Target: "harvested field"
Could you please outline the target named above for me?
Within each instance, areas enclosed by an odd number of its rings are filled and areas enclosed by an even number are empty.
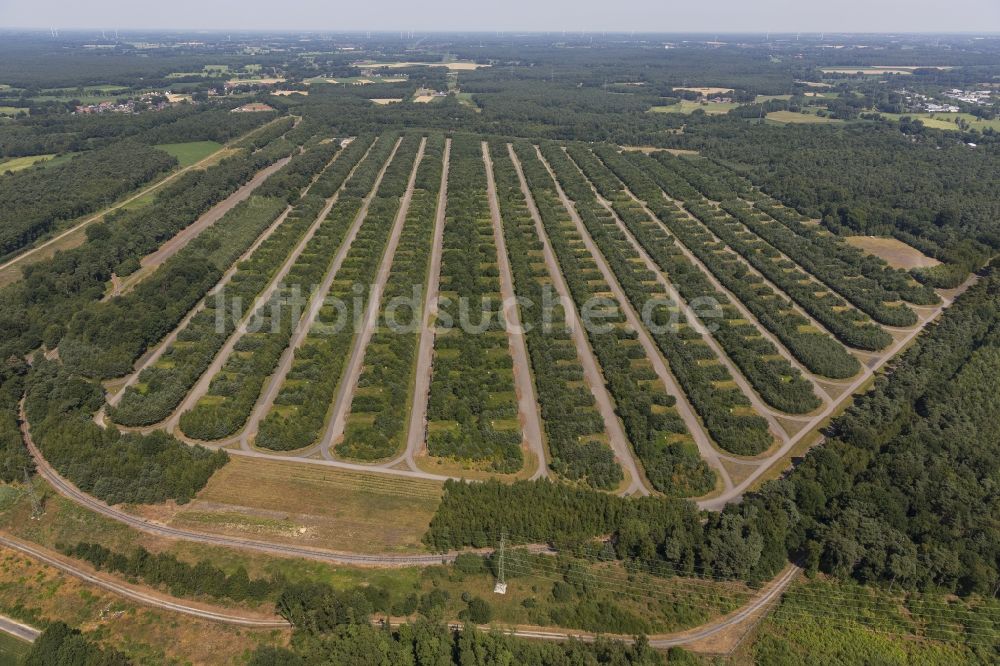
[[[895,238],[872,236],[852,236],[845,239],[851,245],[881,258],[894,267],[906,269],[938,266],[941,262],[925,255],[915,248]]]

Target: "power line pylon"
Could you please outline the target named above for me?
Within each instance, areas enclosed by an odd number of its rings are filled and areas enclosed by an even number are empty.
[[[31,517],[34,521],[40,519],[44,514],[44,509],[40,499],[36,493],[35,488],[27,467],[23,467],[24,480],[32,506],[32,513]]]
[[[507,584],[505,580],[505,533],[502,533],[497,553],[498,557],[498,574],[493,593],[503,595],[507,592]]]

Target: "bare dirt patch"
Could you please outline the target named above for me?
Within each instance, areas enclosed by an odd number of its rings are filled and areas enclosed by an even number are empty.
[[[872,236],[852,236],[845,239],[849,244],[864,251],[882,258],[893,267],[905,269],[933,267],[939,265],[941,262],[924,254],[915,248],[895,238]]]

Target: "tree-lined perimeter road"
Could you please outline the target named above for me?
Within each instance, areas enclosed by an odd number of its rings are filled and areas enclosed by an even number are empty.
[[[286,620],[277,616],[265,617],[220,606],[192,602],[150,589],[124,583],[109,575],[94,572],[89,565],[66,557],[33,543],[0,533],[0,546],[13,550],[87,583],[145,606],[178,613],[199,619],[254,629],[282,629],[290,626]],[[649,642],[652,647],[660,649],[690,644],[710,638],[749,621],[759,619],[802,571],[797,566],[788,565],[776,578],[764,586],[758,594],[741,608],[706,624],[684,631],[649,636]],[[634,640],[631,636],[582,632],[479,625],[479,630],[488,631],[498,627],[503,633],[521,638],[556,641],[573,639],[591,642],[602,636],[630,643]],[[36,640],[41,631],[0,615],[0,630],[30,642]],[[408,618],[387,618],[396,626]],[[458,623],[450,623],[449,628],[460,631],[464,626]],[[373,623],[381,623],[384,618],[374,618]]]
[[[107,575],[93,573],[79,563],[31,543],[0,533],[0,546],[14,550],[85,582],[143,605],[176,612],[201,619],[244,627],[264,629],[285,628],[289,626],[288,622],[278,617],[262,617],[247,613],[243,614],[235,613],[227,609],[189,602],[153,591],[147,591],[122,583]]]
[[[529,448],[537,458],[537,468],[530,480],[549,476],[542,436],[540,409],[536,398],[522,323],[513,285],[512,271],[504,237],[491,156],[487,141],[482,141],[481,146],[487,177],[487,189],[495,244],[497,249],[500,285],[509,348],[513,363],[513,374],[523,436]]]
[[[79,232],[88,226],[103,219],[107,215],[160,188],[192,170],[202,168],[216,157],[220,151],[225,150],[235,144],[261,131],[272,124],[282,119],[277,118],[229,142],[210,155],[195,163],[171,173],[163,178],[120,201],[94,214],[37,246],[26,251],[0,265],[0,287],[21,278],[19,274],[12,279],[6,279],[2,276],[15,268],[20,268],[22,264],[35,263],[29,260],[72,234]],[[48,257],[38,257],[39,261]]]
[[[522,166],[512,146],[507,143],[508,153],[518,177],[521,190],[535,226],[536,234],[542,245],[544,259],[550,278],[558,293],[564,308],[566,322],[575,345],[586,383],[591,391],[604,422],[611,446],[619,463],[630,477],[630,482],[623,494],[641,493],[647,496],[650,492],[643,483],[643,478],[632,455],[629,441],[609,393],[602,373],[587,339],[575,302],[571,296],[566,282],[551,246],[539,212],[523,172]]]
[[[206,229],[214,225],[240,203],[248,199],[265,180],[288,164],[291,159],[291,155],[281,159],[257,172],[251,179],[222,201],[214,206],[195,221],[167,240],[157,249],[140,260],[141,268],[123,279],[116,280],[115,285],[110,294],[111,297],[125,294],[150,275],[162,264],[186,246]]]

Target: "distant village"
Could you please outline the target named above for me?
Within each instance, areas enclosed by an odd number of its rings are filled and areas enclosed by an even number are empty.
[[[960,106],[930,97],[904,89],[897,92],[904,97],[910,110],[914,111],[934,113],[958,113],[962,110]],[[973,90],[964,90],[956,88],[942,93],[942,97],[967,104],[980,105],[988,105],[993,103],[993,99],[997,92],[989,89]]]

